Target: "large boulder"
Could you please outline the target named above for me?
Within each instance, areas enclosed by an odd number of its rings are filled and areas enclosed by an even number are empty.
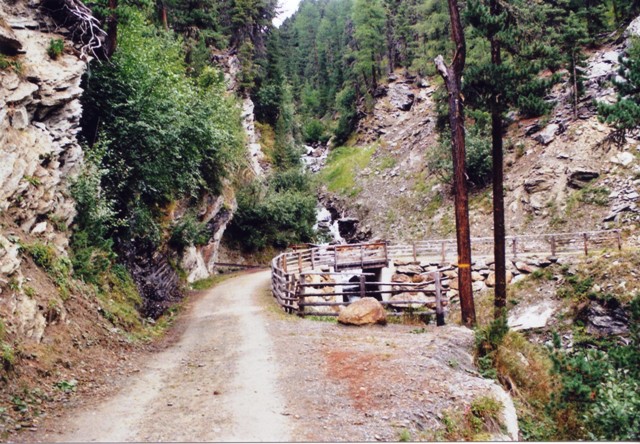
[[[495,272],[490,272],[487,278],[484,282],[487,287],[494,287],[496,283],[496,277]],[[513,273],[512,272],[507,270],[506,273],[506,283],[508,284],[512,281],[513,277]]]
[[[557,124],[549,124],[540,132],[533,136],[534,140],[535,140],[544,145],[548,145],[555,139],[556,135],[560,130],[560,126]]]
[[[391,105],[400,110],[404,111],[408,111],[412,108],[415,99],[415,95],[409,86],[402,84],[392,84],[389,89],[388,94]]]
[[[338,322],[343,324],[354,325],[379,324],[386,324],[386,313],[382,305],[376,299],[369,297],[365,297],[347,306],[340,314],[338,318]]]

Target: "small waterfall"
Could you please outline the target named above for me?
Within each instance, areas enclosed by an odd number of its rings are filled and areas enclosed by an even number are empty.
[[[313,228],[320,234],[324,241],[323,244],[342,244],[346,243],[345,239],[340,235],[338,221],[337,219],[334,220],[331,212],[319,203],[317,209],[316,223]]]

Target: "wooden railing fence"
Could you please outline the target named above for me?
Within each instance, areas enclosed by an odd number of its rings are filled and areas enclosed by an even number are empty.
[[[410,308],[418,305],[430,308],[435,315],[439,325],[443,325],[445,310],[448,301],[441,285],[445,277],[442,272],[453,269],[448,262],[455,263],[457,256],[455,239],[417,241],[406,244],[390,244],[382,242],[328,246],[317,246],[285,252],[275,257],[271,262],[273,295],[280,306],[287,312],[305,316],[309,307],[336,307],[350,305],[349,297],[388,296],[381,303],[387,307]],[[588,255],[590,251],[622,248],[622,240],[619,230],[516,236],[507,236],[508,256],[514,260],[533,255],[548,255],[553,256],[583,254]],[[366,281],[367,276],[375,276],[365,270],[378,269],[388,266],[391,260],[413,262],[423,261],[441,265],[439,269],[431,273],[431,279],[425,282],[396,282]],[[474,259],[493,258],[493,238],[472,238],[472,255]],[[336,316],[337,312],[324,311],[315,315]],[[407,300],[389,299],[398,295],[405,295]],[[357,277],[357,282],[344,282],[347,276],[351,278]],[[322,301],[317,299],[329,297],[334,299]],[[345,272],[348,268],[363,270]]]

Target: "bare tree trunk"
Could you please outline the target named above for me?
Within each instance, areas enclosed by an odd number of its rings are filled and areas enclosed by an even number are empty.
[[[117,12],[118,0],[109,0],[108,6],[110,11],[110,14],[106,21],[107,23],[106,51],[107,58],[111,58],[111,57],[117,48]]]
[[[492,173],[494,225],[494,249],[495,271],[494,306],[494,317],[498,319],[505,314],[506,300],[507,296],[506,285],[505,233],[505,228],[503,178],[503,148],[501,108],[499,95],[494,93],[491,102],[492,130]],[[491,41],[491,49],[492,65],[497,66],[502,65],[500,42],[494,37]]]
[[[465,170],[465,137],[463,99],[461,93],[461,79],[465,62],[466,52],[464,34],[460,18],[457,0],[448,0],[450,18],[451,22],[451,36],[456,49],[450,67],[445,66],[442,55],[439,55],[435,60],[435,64],[445,83],[449,97],[449,117],[451,129],[452,153],[454,172],[454,185],[456,226],[458,257],[458,268],[459,290],[462,319],[464,325],[471,327],[475,325],[476,319],[472,290],[471,269],[471,253],[468,205],[468,194]]]
[[[167,10],[166,5],[163,0],[158,2],[160,20],[162,24],[164,29],[167,30],[169,29],[168,22]]]
[[[575,49],[572,54],[572,58],[573,80],[573,90],[574,96],[573,111],[573,115],[575,121],[577,119],[578,99],[578,94],[577,71],[576,62]]]

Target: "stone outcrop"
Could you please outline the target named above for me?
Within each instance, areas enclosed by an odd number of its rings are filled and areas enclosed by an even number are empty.
[[[59,301],[55,286],[46,294],[37,294],[32,279],[34,265],[24,259],[20,246],[26,243],[38,242],[53,246],[60,257],[66,256],[69,239],[68,229],[75,216],[75,203],[69,193],[69,184],[83,163],[83,152],[76,138],[78,132],[82,110],[79,99],[82,93],[81,79],[87,67],[86,61],[77,56],[78,50],[70,40],[65,39],[65,51],[55,60],[48,56],[47,49],[51,40],[67,36],[48,31],[58,29],[52,19],[38,10],[39,2],[35,0],[28,5],[24,2],[0,2],[0,53],[10,62],[0,72],[0,209],[2,220],[0,228],[0,310],[7,334],[23,343],[44,341],[47,326],[65,317],[65,309]]]

